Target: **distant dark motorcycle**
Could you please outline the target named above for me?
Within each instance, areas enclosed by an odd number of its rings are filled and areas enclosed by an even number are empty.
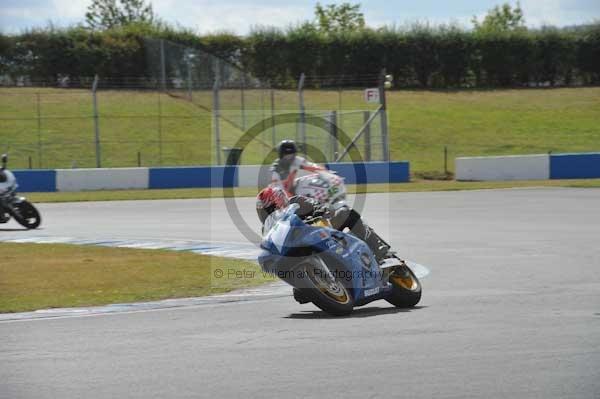
[[[17,196],[16,194],[18,186],[16,179],[13,173],[6,168],[8,158],[5,153],[2,157],[2,165],[0,169],[0,223],[7,223],[12,217],[20,224],[28,229],[36,229],[41,223],[41,217],[38,211],[26,198]]]

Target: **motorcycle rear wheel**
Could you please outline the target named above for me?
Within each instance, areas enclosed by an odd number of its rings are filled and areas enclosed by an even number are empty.
[[[12,216],[14,217],[17,222],[28,229],[34,229],[38,227],[41,223],[41,216],[37,210],[32,204],[27,201],[24,201],[14,206],[18,209],[18,213],[12,212]]]
[[[306,289],[302,289],[302,295],[307,297],[314,304],[322,310],[329,314],[336,316],[343,316],[351,313],[354,306],[354,300],[348,289],[337,279],[333,276],[330,277],[326,275],[327,267],[322,258],[314,255],[304,268],[304,273],[308,282],[312,287]]]
[[[389,281],[392,285],[392,293],[385,299],[390,303],[399,308],[405,308],[414,307],[421,300],[422,289],[420,281],[408,266],[402,264],[399,269],[390,275]]]

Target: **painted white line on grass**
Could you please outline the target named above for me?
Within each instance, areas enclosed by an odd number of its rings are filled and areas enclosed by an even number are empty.
[[[54,244],[64,244],[91,245],[107,247],[129,248],[144,249],[156,249],[195,252],[193,253],[256,261],[261,249],[250,243],[217,243],[205,241],[187,241],[179,240],[175,241],[165,240],[96,239],[94,240],[69,237],[31,236],[26,238],[15,236],[9,236],[7,237],[0,237],[0,242],[25,243]]]
[[[44,309],[29,312],[13,313],[0,313],[0,323],[22,321],[46,319],[57,319],[71,317],[78,317],[153,311],[166,309],[185,308],[206,305],[235,302],[244,302],[291,296],[291,287],[281,281],[254,288],[237,290],[224,294],[201,297],[169,299],[157,301],[132,303],[123,303],[89,307]]]

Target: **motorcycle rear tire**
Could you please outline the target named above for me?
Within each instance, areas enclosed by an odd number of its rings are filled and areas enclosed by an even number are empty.
[[[19,212],[19,214],[11,212],[16,221],[24,227],[28,229],[36,229],[41,223],[41,216],[37,209],[28,201],[23,201],[17,205]]]

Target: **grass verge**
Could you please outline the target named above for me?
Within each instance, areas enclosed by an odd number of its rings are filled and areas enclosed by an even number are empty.
[[[391,159],[408,160],[414,173],[438,173],[444,170],[445,146],[450,160],[459,156],[529,154],[600,151],[600,87],[543,89],[429,91],[417,90],[395,90],[387,92],[387,100]],[[215,159],[211,107],[211,91],[194,91],[194,103],[157,92],[126,90],[103,90],[98,93],[100,136],[103,167],[137,166],[139,153],[142,166],[174,166],[211,164]],[[12,169],[27,168],[31,156],[32,167],[39,168],[95,167],[94,129],[91,94],[88,90],[39,88],[0,88],[0,142],[2,150],[10,153]],[[363,124],[363,115],[359,113],[349,114],[342,111],[373,109],[371,105],[364,103],[363,90],[305,90],[305,108],[311,112],[338,111],[338,127],[352,137]],[[220,126],[222,147],[232,147],[243,133],[227,120],[241,124],[240,95],[239,90],[221,90],[222,120]],[[261,91],[246,90],[246,128],[271,115],[270,102]],[[246,164],[261,164],[272,148],[271,132],[269,128],[245,149],[241,161]],[[298,110],[296,91],[277,90],[275,94],[275,112],[291,112]],[[294,125],[279,125],[276,130],[276,141],[295,136],[296,132]],[[319,146],[327,155],[328,149],[319,130],[309,129],[312,145]],[[380,152],[375,121],[372,140],[372,156],[378,157]],[[364,139],[357,141],[357,148],[364,148]]]
[[[349,192],[353,193],[360,189],[370,193],[389,192],[411,192],[467,190],[536,187],[559,187],[600,188],[600,179],[575,179],[573,180],[544,180],[522,181],[478,182],[439,181],[431,180],[416,180],[409,183],[381,184],[374,184],[366,186],[357,186],[351,185],[347,186]],[[42,193],[24,193],[32,202],[39,203],[98,201],[136,200],[183,199],[218,198],[223,197],[225,193],[221,190],[215,189],[166,189],[162,190],[128,190]],[[237,188],[232,191],[236,197],[254,197],[258,191],[254,188]]]
[[[69,245],[65,244],[32,244],[0,243],[0,251],[3,259],[0,265],[0,313],[17,312],[60,307],[73,307],[156,300],[174,298],[203,296],[261,284],[272,280],[262,274],[258,265],[246,261],[200,255],[183,252]],[[224,276],[216,279],[214,272],[218,269],[224,270]]]

